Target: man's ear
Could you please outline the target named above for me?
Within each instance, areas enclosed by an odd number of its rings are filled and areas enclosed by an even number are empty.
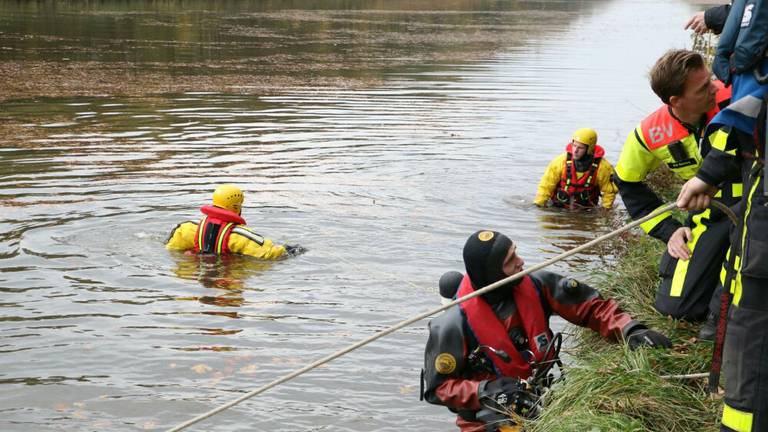
[[[679,96],[671,96],[669,99],[669,105],[674,108],[676,108],[679,104],[681,97]]]

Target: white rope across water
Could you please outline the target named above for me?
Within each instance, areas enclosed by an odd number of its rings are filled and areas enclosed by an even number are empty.
[[[167,432],[177,432],[251,398],[333,360],[405,327],[470,299],[484,294],[506,284],[587,249],[601,242],[609,239],[658,216],[663,213],[677,208],[675,203],[670,203],[637,220],[575,248],[533,266],[523,271],[496,282],[465,296],[446,304],[403,321],[349,346],[326,356],[291,373],[283,376],[273,381],[247,393],[236,399],[167,430]],[[732,221],[736,220],[735,214],[722,204],[713,200],[712,204],[724,211]]]

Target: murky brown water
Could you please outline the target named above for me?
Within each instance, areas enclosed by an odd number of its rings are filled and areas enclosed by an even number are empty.
[[[667,47],[691,45],[681,26],[693,9],[686,4],[662,1],[418,1],[385,1],[121,2],[0,2],[0,312],[0,431],[165,430],[399,321],[437,306],[434,281],[447,269],[461,269],[461,246],[469,233],[488,226],[510,234],[529,263],[539,262],[608,231],[611,217],[537,210],[528,205],[546,163],[563,149],[573,128],[595,127],[611,161],[615,161],[626,133],[657,104],[644,79],[648,67]],[[436,431],[452,429],[449,411],[417,401],[426,323],[392,335],[192,428],[213,431]],[[176,222],[198,218],[197,209],[222,182],[239,183],[248,194],[244,216],[264,236],[310,248],[306,255],[274,264],[238,257],[210,261],[167,252],[162,241]],[[610,251],[602,250],[556,266],[557,271],[583,273],[610,260]]]

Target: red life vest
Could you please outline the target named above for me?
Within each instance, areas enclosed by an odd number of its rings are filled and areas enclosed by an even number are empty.
[[[646,144],[651,151],[681,140],[692,133],[676,119],[672,116],[668,105],[664,105],[644,119],[641,123],[640,128]],[[724,87],[720,81],[712,81],[718,89],[716,95],[716,103],[714,108],[706,113],[705,125],[720,111],[721,107],[727,106],[731,97],[731,87]]]
[[[579,177],[574,163],[572,159],[572,145],[570,142],[566,147],[567,159],[558,185],[552,194],[551,198],[554,204],[558,206],[570,207],[572,203],[582,206],[597,206],[600,195],[600,190],[597,181],[597,173],[601,160],[605,153],[603,148],[596,144],[592,158],[592,162],[588,170]]]
[[[497,370],[504,376],[511,376],[524,379],[529,377],[532,372],[530,363],[524,359],[509,337],[508,331],[489,305],[482,297],[478,296],[460,304],[469,325],[479,344],[488,346],[506,352],[510,358],[510,362],[505,362],[494,353],[485,351]],[[539,293],[533,281],[529,276],[525,276],[519,284],[514,287],[513,296],[517,308],[516,312],[520,317],[530,350],[533,354],[533,361],[539,362],[543,360],[546,353],[542,351],[553,337],[547,322]],[[466,274],[460,285],[457,297],[462,297],[475,291],[469,278]]]
[[[221,208],[208,205],[201,207],[200,211],[205,215],[198,225],[194,242],[194,249],[195,253],[210,253],[220,255],[228,254],[228,241],[233,228],[241,224],[245,225],[245,220],[239,215],[231,211]]]

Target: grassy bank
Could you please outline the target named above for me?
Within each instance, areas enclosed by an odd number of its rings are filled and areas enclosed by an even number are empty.
[[[657,275],[658,262],[664,247],[662,243],[640,232],[634,232],[619,238],[614,242],[621,258],[614,266],[598,276],[600,282],[595,284],[606,297],[613,297],[635,318],[668,335],[674,344],[673,350],[658,350],[644,349],[632,352],[622,345],[608,343],[589,330],[576,330],[575,342],[569,352],[575,362],[566,369],[566,380],[553,389],[552,396],[542,417],[525,429],[535,432],[574,431],[719,431],[718,423],[721,401],[710,399],[706,387],[706,379],[665,379],[660,376],[708,372],[711,358],[712,343],[696,341],[699,325],[668,319],[654,310],[652,306],[659,279]],[[665,199],[671,199],[672,184],[666,183]]]

